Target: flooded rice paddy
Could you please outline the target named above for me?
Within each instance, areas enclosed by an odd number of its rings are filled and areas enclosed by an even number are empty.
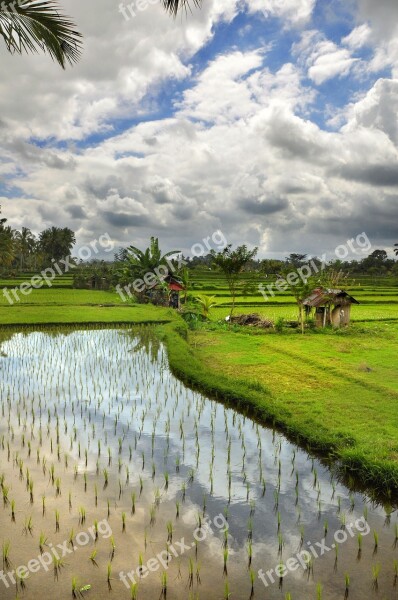
[[[377,506],[361,494],[352,492],[334,478],[325,466],[272,430],[264,428],[242,415],[187,388],[169,372],[166,351],[150,329],[75,330],[0,334],[0,392],[1,406],[0,453],[2,572],[0,578],[0,599],[61,599],[68,598],[169,600],[264,599],[301,600],[370,599],[391,600],[398,599],[398,514],[391,506]]]

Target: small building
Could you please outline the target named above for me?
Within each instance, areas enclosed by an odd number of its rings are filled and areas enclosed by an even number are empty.
[[[181,281],[177,278],[169,275],[164,280],[164,285],[158,284],[146,292],[146,296],[150,302],[156,305],[167,306],[177,309],[180,309],[180,293],[185,290],[185,288]]]
[[[327,289],[319,287],[315,289],[303,302],[307,316],[311,314],[312,310],[315,309],[315,327],[324,327],[330,325],[337,327],[347,326],[350,322],[351,310],[351,304],[360,304],[357,300],[348,294],[345,290],[337,289]]]

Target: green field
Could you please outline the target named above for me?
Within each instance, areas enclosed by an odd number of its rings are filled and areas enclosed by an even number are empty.
[[[231,302],[225,283],[220,276],[213,273],[197,273],[192,276],[191,296],[199,294],[216,295],[218,304],[211,314],[211,321],[188,333],[188,344],[176,331],[176,322],[182,332],[186,327],[176,312],[170,309],[122,302],[115,292],[108,292],[71,289],[71,279],[63,278],[62,285],[36,290],[12,305],[0,294],[0,324],[6,325],[124,323],[174,322],[165,329],[171,365],[179,375],[210,393],[219,394],[242,407],[247,403],[255,408],[261,420],[270,419],[292,436],[334,457],[353,474],[360,474],[362,481],[384,493],[390,488],[398,492],[398,376],[397,359],[398,325],[398,283],[395,279],[364,280],[351,285],[350,290],[361,304],[352,308],[352,326],[344,331],[307,331],[303,337],[296,329],[286,329],[281,333],[237,327],[229,328],[223,320],[230,310]],[[237,297],[236,313],[258,312],[274,320],[280,317],[289,320],[297,319],[297,307],[292,296],[279,293],[268,303],[255,291]],[[10,288],[22,281],[2,281]]]

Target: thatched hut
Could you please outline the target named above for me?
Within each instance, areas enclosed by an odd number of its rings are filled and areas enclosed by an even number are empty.
[[[350,322],[351,308],[351,304],[360,304],[357,300],[348,294],[345,290],[337,289],[316,288],[303,302],[307,315],[310,315],[313,310],[315,310],[315,327],[324,327],[330,325],[337,327],[347,326]]]

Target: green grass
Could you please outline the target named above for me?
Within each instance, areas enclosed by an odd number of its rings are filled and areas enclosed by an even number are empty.
[[[171,321],[177,317],[174,310],[166,308],[157,308],[150,305],[124,305],[119,307],[79,306],[36,306],[23,306],[19,305],[11,308],[0,307],[0,326],[58,324],[92,324],[97,323],[101,324],[116,323],[155,323]]]
[[[334,457],[343,467],[359,477],[362,484],[375,487],[380,494],[398,493],[398,375],[396,355],[398,336],[398,324],[379,324],[362,327],[354,327],[348,332],[309,333],[303,336],[293,331],[280,334],[267,333],[258,335],[228,331],[201,330],[187,333],[189,344],[168,327],[161,328],[167,342],[171,368],[185,381],[198,386],[207,393],[219,396],[242,409],[250,407],[256,417],[273,422],[295,439]]]
[[[365,281],[353,293],[363,303],[352,308],[353,325],[347,330],[339,331],[308,332],[303,337],[295,330],[287,330],[282,334],[239,328],[233,331],[219,325],[228,313],[230,300],[225,291],[225,283],[213,273],[202,277],[200,292],[212,295],[215,287],[219,287],[226,305],[212,310],[210,326],[190,333],[173,309],[142,305],[123,304],[116,293],[84,290],[45,288],[33,292],[11,307],[0,293],[0,326],[72,324],[167,323],[161,329],[167,343],[171,367],[184,380],[244,411],[250,407],[253,415],[261,420],[273,422],[296,440],[335,458],[343,467],[358,475],[364,485],[371,485],[384,492],[389,488],[398,493],[398,376],[397,361],[398,321],[398,288],[395,280]],[[274,320],[280,317],[290,320],[297,319],[297,310],[293,298],[280,293],[273,303],[260,302],[262,298],[256,295],[239,298],[242,302],[235,312],[258,312]],[[8,288],[14,285],[13,280],[7,280]]]

